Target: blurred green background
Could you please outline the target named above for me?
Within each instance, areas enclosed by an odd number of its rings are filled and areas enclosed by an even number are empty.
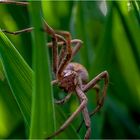
[[[54,29],[65,30],[71,33],[73,39],[79,39],[84,42],[82,47],[78,54],[74,57],[73,61],[79,62],[86,67],[89,73],[89,80],[90,80],[102,71],[107,70],[109,74],[110,80],[106,98],[102,110],[91,118],[92,124],[92,133],[91,138],[133,138],[140,138],[140,38],[140,1],[124,1],[120,2],[114,1],[96,1],[92,2],[80,1],[42,1],[43,16],[48,24]],[[5,76],[3,67],[0,60],[0,138],[28,138],[28,133],[24,121],[16,101],[14,98]],[[12,4],[10,5],[0,4],[0,28],[11,31],[15,31],[32,26],[30,24],[29,12],[27,6],[19,6]],[[23,57],[30,67],[32,67],[32,52],[31,33],[24,33],[18,36],[6,34],[13,44]],[[70,115],[75,110],[78,105],[78,101],[74,95],[70,100],[70,101],[61,107],[65,114]],[[87,95],[89,100],[88,105],[89,111],[92,111],[96,106],[95,91],[89,91]],[[57,98],[61,98],[66,94],[56,87],[54,89],[54,95]],[[83,117],[79,115],[73,122],[74,129],[77,129]],[[79,134],[82,139],[85,133],[85,127],[83,126]],[[51,51],[49,48],[50,59],[51,61]]]

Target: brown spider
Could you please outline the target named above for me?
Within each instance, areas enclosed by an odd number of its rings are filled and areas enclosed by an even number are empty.
[[[78,63],[72,62],[71,61],[73,57],[79,50],[82,44],[82,41],[77,39],[71,40],[71,36],[69,32],[63,31],[54,31],[45,21],[45,30],[52,38],[52,43],[47,44],[52,47],[53,61],[53,71],[55,75],[56,80],[52,81],[52,85],[56,84],[66,92],[68,94],[61,100],[55,102],[58,104],[62,104],[64,103],[71,97],[72,93],[76,93],[79,99],[80,103],[79,107],[76,110],[65,122],[57,131],[47,138],[48,139],[49,139],[57,135],[65,129],[80,112],[82,112],[87,130],[85,135],[85,139],[89,139],[90,137],[91,132],[90,121],[90,116],[88,112],[87,105],[88,100],[85,94],[89,89],[94,88],[96,89],[97,97],[97,106],[93,112],[90,114],[92,115],[99,111],[99,110],[103,105],[104,99],[106,95],[107,88],[109,79],[108,72],[106,71],[103,72],[98,75],[89,82],[87,82],[88,78],[88,72],[85,67]],[[99,94],[97,84],[101,79],[104,79],[104,85],[102,93],[102,97],[99,98]],[[63,46],[60,52],[60,54],[58,57],[58,45],[63,45]],[[76,45],[74,46],[76,47],[71,47],[72,44]],[[78,130],[79,131],[82,124],[82,122]]]
[[[62,132],[73,120],[80,112],[82,112],[87,130],[86,129],[85,139],[89,139],[91,134],[90,117],[91,116],[100,110],[100,109],[103,105],[106,94],[108,84],[109,80],[108,72],[104,71],[99,74],[89,82],[87,82],[88,78],[88,72],[85,67],[78,63],[72,62],[71,61],[73,57],[74,57],[81,47],[83,41],[76,39],[71,40],[71,36],[69,32],[63,31],[55,31],[44,21],[45,22],[45,26],[44,31],[48,33],[52,38],[52,42],[48,43],[48,46],[52,48],[52,52],[53,62],[52,60],[53,66],[53,71],[55,75],[55,80],[52,81],[52,85],[57,85],[64,90],[67,94],[63,99],[55,101],[55,103],[59,104],[63,104],[68,101],[68,100],[74,92],[76,94],[80,102],[79,106],[76,110],[65,122],[59,129],[50,136],[45,139],[50,139]],[[87,106],[88,100],[85,93],[90,89],[92,89],[92,88],[96,89],[97,99],[97,106],[90,115],[88,112]],[[102,96],[99,98],[99,91],[97,84],[101,79],[104,79],[104,84],[102,92]],[[29,32],[33,30],[32,26],[31,28],[29,28],[14,32],[10,32],[5,30],[1,30],[3,31],[12,34],[19,34],[23,32]],[[58,46],[63,46],[60,51],[60,54],[58,54]],[[78,130],[79,131],[83,122],[82,122]],[[74,45],[74,47],[73,48],[70,46]],[[19,4],[23,4],[21,3],[16,3]]]

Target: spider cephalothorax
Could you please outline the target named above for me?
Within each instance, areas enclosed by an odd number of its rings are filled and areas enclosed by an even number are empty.
[[[88,78],[88,73],[86,69],[80,64],[76,63],[72,62],[74,63],[69,63],[63,72],[59,83],[60,88],[65,89],[63,90],[67,93],[75,92],[76,86],[76,85],[80,83],[77,82],[80,82],[76,79],[80,78],[81,82],[83,83],[87,82]]]
[[[77,73],[71,70],[65,70],[63,73],[59,83],[59,87],[63,89],[66,93],[70,93],[75,91],[75,86],[76,88],[77,81],[75,77],[76,77]]]

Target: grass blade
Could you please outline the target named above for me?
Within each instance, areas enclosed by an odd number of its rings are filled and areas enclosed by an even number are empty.
[[[30,10],[31,18],[33,26],[35,29],[33,32],[32,36],[33,42],[33,67],[35,74],[33,78],[33,91],[32,110],[31,123],[30,138],[43,138],[53,133],[55,129],[54,107],[53,104],[52,88],[51,87],[49,65],[48,56],[48,52],[46,52],[46,47],[45,43],[46,43],[45,37],[45,33],[41,31],[42,26],[43,27],[41,11],[41,2],[32,2],[30,6]]]
[[[139,108],[140,94],[139,95],[140,91],[139,84],[137,83],[140,83],[140,72],[139,74],[140,65],[139,67],[140,62],[138,49],[138,45],[135,39],[133,39],[137,37],[134,37],[132,32],[129,32],[133,30],[132,29],[131,25],[129,28],[128,24],[129,25],[126,21],[127,21],[124,17],[122,8],[120,8],[119,3],[116,3],[115,1],[115,7],[114,12],[118,13],[115,15],[114,13],[113,22],[113,23],[115,27],[113,30],[113,38],[115,46],[115,48],[114,46],[117,55],[119,64],[123,74],[129,87],[131,95],[131,103],[132,101],[134,106],[135,104],[135,109],[138,108]],[[116,35],[117,32],[118,36],[123,36],[120,38],[119,39]],[[129,30],[128,32],[128,30],[125,29],[129,29]],[[134,95],[135,92],[135,97]],[[131,37],[131,41],[130,39]],[[124,53],[122,53],[123,51]],[[123,54],[125,53],[125,55]]]
[[[27,124],[29,127],[30,119],[30,107],[29,105],[31,101],[30,95],[32,91],[32,85],[31,81],[32,77],[32,71],[30,68],[18,52],[10,41],[3,32],[0,31],[0,53],[6,76],[7,79],[13,94],[19,106]]]

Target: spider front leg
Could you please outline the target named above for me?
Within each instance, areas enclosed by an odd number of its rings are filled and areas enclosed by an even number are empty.
[[[106,93],[109,81],[109,75],[107,71],[105,71],[101,73],[94,78],[92,79],[94,80],[92,80],[84,86],[83,91],[85,92],[92,88],[95,88],[96,92],[97,100],[97,107],[90,113],[90,117],[97,113],[101,108],[103,106],[105,95],[106,97]],[[104,84],[102,92],[102,96],[100,98],[99,95],[99,88],[97,84],[100,80],[101,80],[104,79]],[[83,123],[85,122],[83,121],[82,121],[77,130],[77,132],[79,132],[81,128]]]
[[[72,57],[70,58],[73,58],[75,56],[82,46],[82,42],[83,43],[81,40],[77,39],[73,39],[72,41],[71,39],[71,45],[73,46],[72,49]],[[63,48],[61,50],[59,57],[59,65],[60,63],[65,56],[66,49],[65,44],[66,46],[66,40],[64,40],[62,41],[57,42],[58,47],[62,47],[63,46]],[[52,44],[53,46],[52,42],[48,42],[50,43],[47,43],[47,46],[51,48],[52,48]]]
[[[45,26],[43,27],[45,27],[44,30],[46,32],[52,37],[52,51],[53,65],[52,63],[53,67],[53,72],[55,73],[55,77],[58,70],[58,50],[57,41],[57,37],[54,30],[50,27],[44,19],[43,18]]]
[[[83,42],[81,40],[77,39],[73,39],[72,41],[71,39],[71,45],[73,45],[72,49],[71,60],[68,61],[71,61],[73,57],[74,57],[81,47]],[[67,47],[63,47],[61,50],[59,60],[59,65],[65,56],[66,48]],[[64,43],[63,41],[63,46],[66,45],[65,41]],[[61,44],[62,46],[62,42],[60,42]],[[58,43],[59,45],[59,42]]]
[[[83,42],[81,40],[77,39],[73,39],[71,42],[71,44],[74,44],[74,47],[72,49],[72,58],[75,56],[82,46]]]
[[[25,6],[29,4],[28,2],[18,2],[10,0],[0,0],[0,4],[14,4],[18,5]]]
[[[70,98],[72,94],[72,92],[68,94],[66,94],[68,95],[63,98],[64,99],[56,100],[56,98],[54,102],[57,104],[63,104],[67,102]],[[51,80],[51,85],[57,85],[58,84],[58,80],[53,80],[52,82]]]
[[[61,79],[62,75],[62,73],[67,65],[68,65],[71,60],[72,55],[71,40],[71,36],[69,32],[63,31],[55,31],[55,33],[65,37],[66,39],[66,45],[65,43],[66,47],[66,53],[64,52],[65,55],[61,62],[60,61],[57,74],[57,78],[60,79]]]
[[[65,122],[57,131],[50,136],[45,139],[50,139],[54,137],[55,136],[56,136],[60,133],[65,130],[65,127],[66,129],[69,125],[78,114],[86,107],[87,103],[87,98],[80,88],[79,88],[77,85],[76,90],[77,95],[81,102],[80,105],[76,110]]]
[[[87,106],[85,106],[82,111],[82,112],[84,119],[87,131],[86,130],[85,138],[86,140],[90,138],[91,130],[91,125],[90,127],[91,123],[88,111]],[[85,97],[85,93],[78,87],[77,86],[76,90],[79,95],[80,96],[78,96],[80,101],[82,102],[83,98]]]
[[[94,87],[100,80],[104,79],[104,84],[103,88],[102,95],[98,100],[98,106],[100,106],[100,109],[103,105],[104,99],[105,98],[108,85],[109,79],[109,75],[107,71],[105,71],[103,72],[98,75],[92,80],[84,86],[83,91],[85,92]]]
[[[95,91],[96,95],[97,107],[98,105],[99,99],[100,99],[99,95],[100,87],[97,83],[93,88]],[[84,119],[80,124],[77,130],[78,134],[80,130],[81,129],[83,124],[84,124]],[[91,116],[91,112],[89,115],[91,117],[93,115],[95,114],[92,114]],[[97,110],[96,108],[95,110]]]
[[[9,34],[18,35],[25,32],[30,32],[35,28],[31,27],[29,28],[28,28],[20,30],[14,32],[8,31],[4,29],[1,30],[1,31]]]
[[[65,104],[70,98],[72,94],[73,93],[67,93],[69,94],[62,99],[58,100],[55,99],[55,103],[58,104]]]
[[[69,33],[68,32],[60,31],[54,31],[45,21],[44,19],[45,26],[44,31],[48,33],[52,38],[51,48],[52,48],[53,65],[53,70],[57,79],[60,79],[61,78],[61,74],[64,69],[64,68],[67,64],[68,58],[71,57],[71,53],[70,54],[70,57],[69,54],[70,51],[71,52],[71,50],[70,44],[71,38]],[[58,57],[58,41],[63,41],[66,46],[66,53],[65,53],[67,58],[66,59],[62,58],[64,59],[60,65],[59,67],[59,63],[61,58]],[[66,39],[63,37],[64,35],[66,38]],[[62,50],[63,52],[63,49]]]

